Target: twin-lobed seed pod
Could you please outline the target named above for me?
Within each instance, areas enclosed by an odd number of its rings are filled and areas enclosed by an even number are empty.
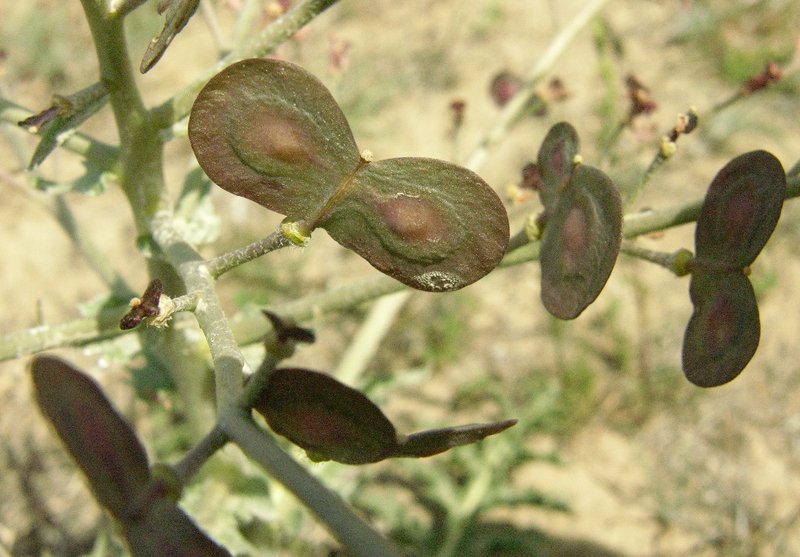
[[[754,355],[760,340],[760,323],[757,301],[751,284],[745,273],[769,239],[779,219],[786,194],[786,176],[781,163],[770,153],[760,150],[743,154],[735,158],[719,171],[708,189],[695,230],[695,258],[690,264],[691,274],[690,297],[695,309],[685,332],[682,359],[684,372],[689,381],[701,387],[712,387],[724,384],[738,376]]]
[[[323,227],[336,241],[359,254],[379,270],[414,288],[429,291],[457,290],[483,277],[500,262],[508,246],[509,230],[507,214],[500,199],[477,174],[456,165],[435,159],[411,157],[374,161],[359,152],[348,123],[338,104],[320,81],[296,64],[272,59],[250,59],[233,64],[211,79],[197,97],[190,116],[189,137],[198,162],[211,180],[224,189],[284,215],[303,235]]]
[[[615,264],[620,249],[622,222],[622,206],[619,192],[611,180],[599,169],[583,164],[577,159],[579,144],[577,133],[571,124],[563,122],[551,127],[538,153],[536,168],[539,175],[539,193],[545,212],[542,218],[544,229],[541,239],[540,261],[541,269],[541,297],[546,310],[559,319],[574,319],[597,298],[606,283]]]

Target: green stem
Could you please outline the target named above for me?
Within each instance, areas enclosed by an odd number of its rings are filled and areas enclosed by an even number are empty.
[[[626,254],[658,265],[663,267],[677,276],[684,276],[689,272],[688,265],[693,256],[691,252],[683,248],[671,253],[652,250],[642,247],[628,240],[622,242],[620,251]]]
[[[519,119],[520,114],[524,113],[525,107],[536,94],[535,86],[551,67],[581,29],[586,26],[609,0],[590,0],[583,8],[558,34],[551,42],[548,48],[531,69],[526,77],[525,82],[516,95],[506,104],[494,125],[480,143],[465,165],[468,169],[475,170],[480,167],[488,154],[489,149],[497,143],[507,137],[508,132]]]
[[[178,233],[173,226],[171,213],[161,210],[152,220],[152,230],[153,236],[165,255],[167,260],[179,273],[188,291],[198,296],[194,314],[207,339],[214,366],[217,408],[221,409],[235,404],[241,393],[243,381],[242,372],[245,362],[225,316],[214,287],[214,280],[205,262],[197,253]]]
[[[125,39],[123,19],[120,15],[107,12],[104,7],[105,3],[94,0],[81,0],[94,41],[100,70],[100,79],[108,90],[110,103],[119,133],[121,147],[118,178],[132,209],[137,230],[140,235],[148,232],[149,220],[164,201],[163,146],[158,137],[158,131],[149,118],[136,83]]]
[[[393,543],[382,537],[368,526],[337,494],[330,490],[285,452],[271,435],[260,429],[256,425],[242,410],[235,412],[225,412],[220,417],[220,424],[223,430],[242,450],[248,457],[261,466],[299,498],[330,530],[333,534],[347,549],[349,554],[359,557],[399,557],[404,554]]]
[[[215,452],[223,447],[228,441],[228,437],[219,426],[215,426],[207,435],[202,438],[200,442],[191,449],[179,462],[172,466],[173,469],[181,481],[182,485],[186,485],[202,466]]]
[[[235,250],[221,255],[209,260],[207,264],[210,274],[215,278],[236,267],[278,249],[290,246],[293,243],[278,229],[266,237],[241,248]]]

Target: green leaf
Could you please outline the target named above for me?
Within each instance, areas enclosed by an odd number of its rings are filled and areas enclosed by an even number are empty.
[[[464,425],[424,431],[411,434],[401,439],[391,455],[395,457],[428,457],[444,452],[452,448],[469,444],[479,441],[491,435],[504,431],[517,423],[516,419],[496,422]]]
[[[320,224],[337,242],[359,254],[379,270],[416,289],[427,291],[451,291],[470,284],[487,274],[499,263],[506,251],[508,242],[508,220],[502,202],[478,175],[464,168],[440,160],[421,158],[397,158],[366,164],[356,174],[346,196],[320,219]]]
[[[329,375],[309,370],[292,368],[275,370],[270,377],[254,408],[265,417],[271,429],[307,451],[312,461],[331,460],[348,464],[362,464],[376,462],[387,457],[397,443],[395,428],[378,407],[360,392],[341,383]]]
[[[19,122],[19,125],[34,133],[40,133],[41,139],[32,156],[28,169],[32,170],[39,166],[51,152],[68,140],[80,125],[104,107],[108,99],[108,92],[106,86],[102,83],[96,83],[86,88],[68,96],[55,96],[53,105],[38,114]]]
[[[98,501],[118,519],[124,521],[134,510],[135,497],[145,490],[150,480],[150,474],[146,453],[132,429],[110,404],[95,381],[68,363],[54,356],[42,355],[33,359],[31,369],[36,398],[41,411],[52,424],[78,466],[87,478]]]
[[[276,60],[254,59],[233,64],[212,79],[197,97],[189,122],[189,137],[200,165],[213,181],[228,191],[285,215],[305,232],[324,227],[337,242],[357,252],[379,270],[414,288],[429,291],[456,290],[481,278],[499,263],[507,248],[509,234],[508,219],[501,200],[479,176],[468,170],[443,161],[421,158],[402,158],[371,162],[371,156],[360,155],[342,110],[322,83],[299,66]]]
[[[614,267],[621,243],[622,207],[619,192],[611,180],[601,170],[585,165],[578,165],[573,170],[568,184],[561,192],[552,212],[548,217],[541,242],[540,261],[542,278],[541,297],[547,311],[561,319],[573,319],[598,297]]]
[[[267,208],[296,220],[313,220],[340,184],[352,176],[360,160],[358,150],[345,117],[335,100],[321,82],[303,69],[291,63],[264,59],[249,59],[231,65],[209,81],[194,102],[189,121],[189,137],[198,162],[212,181],[229,192],[252,200]]]
[[[683,347],[683,370],[688,380],[699,387],[713,387],[723,385],[738,376],[753,356],[758,346],[760,335],[760,324],[757,302],[749,279],[740,272],[720,273],[698,271],[693,273],[690,285],[690,297],[695,308],[685,333]]]
[[[199,4],[199,0],[161,0],[158,7],[159,13],[165,13],[165,22],[164,26],[158,35],[152,39],[147,48],[140,64],[140,73],[147,73],[160,59],[173,39],[185,26],[196,10]]]
[[[543,184],[540,193],[542,203],[548,211],[557,200],[560,191],[567,186],[573,171],[575,157],[578,153],[579,147],[579,139],[575,128],[567,122],[562,122],[551,127],[540,148],[537,159],[537,168]]]
[[[218,545],[203,533],[186,514],[171,501],[164,499],[156,499],[142,518],[124,523],[124,532],[132,557],[171,556],[169,557],[230,557],[230,553]]]
[[[753,262],[771,235],[779,219],[786,194],[786,176],[780,162],[771,154],[765,151],[754,151],[736,157],[721,169],[712,182],[706,195],[697,223],[695,235],[697,265],[726,270],[742,269]]]

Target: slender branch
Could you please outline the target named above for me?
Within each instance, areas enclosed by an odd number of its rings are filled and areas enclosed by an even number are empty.
[[[145,235],[148,231],[149,219],[162,204],[166,204],[163,171],[163,147],[158,137],[158,130],[152,125],[137,86],[129,55],[124,32],[123,19],[107,12],[102,3],[95,0],[81,0],[94,42],[100,70],[100,79],[106,87],[122,145],[119,175],[120,184],[129,201],[138,233]]]
[[[226,272],[242,264],[257,258],[270,252],[292,245],[292,242],[278,229],[266,237],[236,250],[221,255],[209,260],[207,264],[210,274],[215,278],[217,278]]]
[[[333,375],[345,384],[355,385],[358,379],[374,356],[383,340],[403,307],[412,294],[412,290],[405,290],[380,298],[375,302],[342,356]]]
[[[63,196],[56,196],[54,204],[54,212],[56,219],[88,264],[110,289],[114,293],[124,298],[136,295],[122,276],[117,271],[105,255],[95,243],[82,229],[76,221],[73,214]]]
[[[172,467],[184,486],[186,485],[208,459],[228,442],[228,437],[222,429],[217,425],[177,463]]]
[[[535,87],[538,82],[551,67],[577,34],[598,12],[609,0],[590,0],[583,8],[558,34],[551,42],[548,48],[531,69],[526,77],[524,84],[518,92],[506,105],[500,114],[495,124],[488,132],[467,162],[465,166],[470,169],[474,170],[481,166],[488,154],[489,149],[507,136],[510,130],[524,111],[525,107],[536,94]]]
[[[620,252],[658,265],[668,270],[677,276],[684,276],[689,273],[688,263],[693,258],[693,254],[689,251],[682,248],[671,253],[662,252],[645,248],[629,240],[622,241]]]
[[[330,490],[285,452],[271,435],[257,427],[255,423],[244,413],[240,412],[226,412],[220,418],[220,424],[225,433],[235,442],[248,457],[260,465],[298,497],[331,531],[336,538],[356,557],[399,557],[404,554],[393,543],[382,537],[373,530],[334,492]]]
[[[249,57],[266,55],[288,39],[304,26],[339,0],[306,0],[298,4],[285,14],[267,27],[251,41],[233,51],[222,59],[193,83],[161,105],[153,109],[152,114],[153,120],[159,128],[168,128],[188,114],[196,96],[208,80],[222,69],[238,60]]]

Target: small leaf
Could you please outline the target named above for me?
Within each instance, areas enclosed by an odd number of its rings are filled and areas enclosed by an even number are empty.
[[[760,335],[760,324],[757,302],[749,279],[740,272],[719,273],[695,271],[692,276],[690,287],[690,296],[695,308],[685,333],[683,347],[683,370],[688,380],[701,387],[713,387],[723,385],[738,376],[753,356],[758,346]]]
[[[152,504],[145,515],[141,518],[124,524],[124,532],[132,557],[166,556],[173,557],[230,557],[230,553],[205,535],[183,511],[172,502],[166,499],[157,499]]]
[[[548,210],[555,203],[560,191],[565,188],[573,171],[575,157],[578,153],[579,147],[579,139],[575,128],[567,122],[562,122],[551,127],[540,148],[537,159],[537,168],[543,184],[540,190],[540,197],[543,205]]]
[[[118,519],[124,521],[134,510],[132,506],[137,495],[143,492],[149,483],[150,475],[146,453],[132,429],[113,407],[93,380],[70,364],[54,356],[42,355],[34,358],[31,365],[31,370],[37,401],[42,412],[52,424],[78,466],[87,478],[98,501]]]
[[[335,100],[320,81],[300,67],[290,63],[263,59],[249,59],[231,65],[209,81],[197,97],[192,109],[189,122],[189,137],[198,162],[214,183],[231,193],[250,199],[269,209],[297,220],[312,220],[340,184],[353,174],[360,160],[358,150],[345,117]]]
[[[348,464],[362,464],[376,462],[387,457],[397,443],[395,428],[378,407],[360,392],[341,383],[329,375],[305,369],[278,369],[272,373],[262,394],[254,405],[255,409],[264,416],[271,429],[307,451],[313,460],[331,460]]]
[[[319,222],[337,242],[359,254],[379,270],[408,285],[423,291],[449,291],[458,289],[474,282],[488,273],[499,263],[507,249],[509,233],[507,214],[500,200],[490,187],[476,174],[464,168],[440,160],[421,158],[397,158],[366,164],[357,172],[347,193]]]
[[[159,13],[165,13],[165,24],[159,34],[150,41],[140,64],[140,73],[147,73],[160,59],[173,39],[184,27],[197,9],[200,0],[162,0],[158,8]]]
[[[18,125],[41,135],[41,139],[32,156],[28,169],[33,170],[43,162],[47,156],[64,143],[75,131],[80,125],[104,107],[108,99],[108,92],[106,86],[102,83],[96,83],[86,88],[68,96],[55,96],[53,106],[34,116],[22,121]]]
[[[753,262],[771,235],[779,219],[786,194],[786,176],[780,162],[771,154],[765,151],[754,151],[736,157],[720,170],[710,185],[697,222],[695,237],[697,262],[726,269],[742,269]]]
[[[622,208],[620,195],[612,181],[598,169],[584,165],[579,165],[573,170],[569,183],[562,191],[552,213],[548,216],[541,243],[540,260],[542,277],[541,296],[547,311],[561,319],[573,319],[598,297],[613,269],[621,245]]]
[[[423,431],[409,435],[400,441],[391,456],[396,457],[428,457],[444,452],[452,448],[469,444],[479,441],[491,435],[504,431],[517,423],[516,418],[497,422],[480,424],[473,424]]]

